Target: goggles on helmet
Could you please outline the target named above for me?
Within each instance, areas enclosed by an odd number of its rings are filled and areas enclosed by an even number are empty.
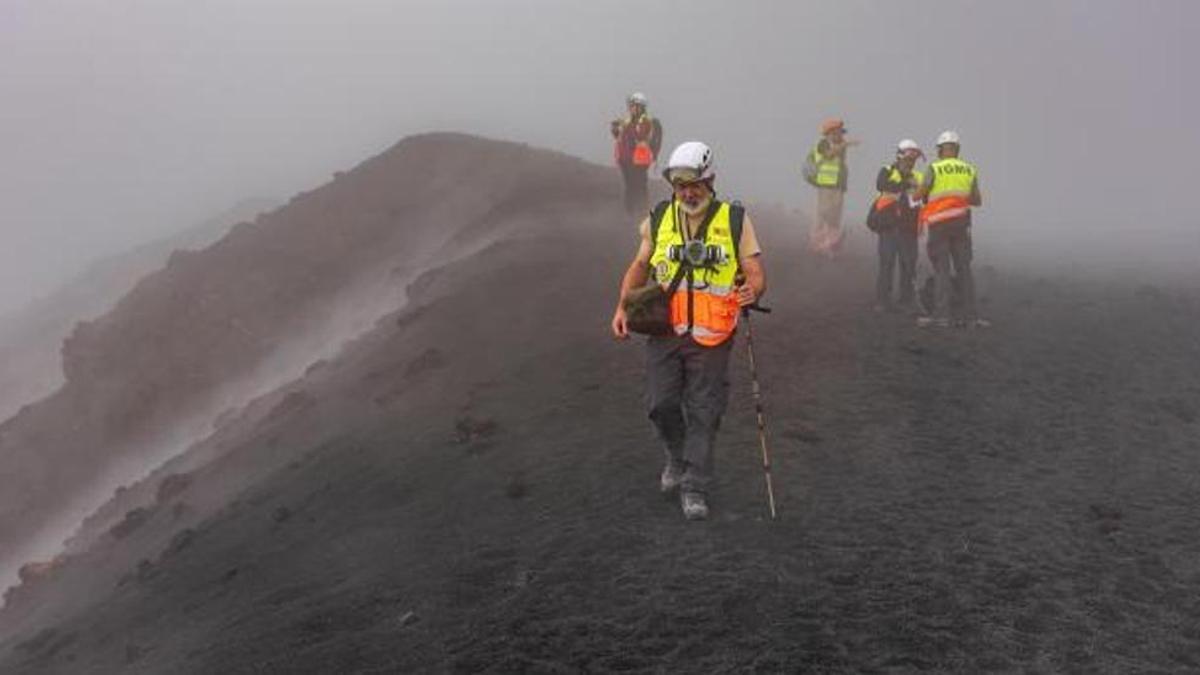
[[[679,187],[695,183],[702,180],[702,176],[700,171],[696,169],[688,167],[680,167],[668,169],[667,174],[668,181],[674,186]]]

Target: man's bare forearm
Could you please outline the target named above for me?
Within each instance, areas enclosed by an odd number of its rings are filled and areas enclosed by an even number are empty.
[[[647,264],[639,260],[635,260],[626,271],[621,284],[620,293],[617,305],[621,305],[630,292],[636,288],[645,285],[649,277]]]
[[[767,290],[765,274],[762,264],[758,256],[753,257],[742,261],[742,271],[744,275],[744,283],[754,290],[756,297],[761,298]]]

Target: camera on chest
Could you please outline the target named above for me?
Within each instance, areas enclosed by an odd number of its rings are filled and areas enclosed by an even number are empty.
[[[670,260],[676,262],[686,263],[694,267],[705,267],[725,263],[728,259],[728,254],[722,246],[712,244],[706,245],[702,240],[688,240],[684,245],[672,245],[668,247],[667,255]]]

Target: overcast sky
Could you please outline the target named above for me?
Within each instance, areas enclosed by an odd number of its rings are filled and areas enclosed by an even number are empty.
[[[611,153],[606,121],[619,113],[629,90],[643,90],[666,127],[667,144],[698,138],[715,146],[722,194],[805,207],[812,196],[799,180],[799,165],[822,117],[840,115],[863,144],[852,152],[851,217],[865,211],[875,172],[899,139],[910,135],[926,146],[946,127],[962,133],[965,157],[979,164],[987,204],[975,227],[979,241],[1022,246],[1128,237],[1144,246],[1200,258],[1193,194],[1200,157],[1200,96],[1187,70],[1200,62],[1200,3],[1102,0],[963,1],[677,2],[261,0],[0,0],[0,312],[48,288],[90,259],[180,229],[253,196],[286,197],[320,183],[413,132],[448,128],[524,141],[607,163]]]

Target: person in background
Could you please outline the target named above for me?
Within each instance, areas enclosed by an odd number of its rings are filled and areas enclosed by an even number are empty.
[[[713,449],[717,432],[728,401],[729,362],[741,308],[755,303],[767,289],[760,248],[751,220],[739,203],[718,200],[714,188],[715,175],[712,150],[702,142],[684,142],[671,153],[664,176],[673,188],[673,199],[660,203],[640,225],[640,245],[622,279],[618,303],[610,324],[616,339],[627,339],[631,329],[626,304],[630,296],[650,282],[669,292],[668,328],[664,334],[652,334],[646,342],[648,415],[663,444],[665,462],[658,485],[662,493],[671,495],[678,490],[683,515],[691,521],[708,518],[707,498],[713,478]]]
[[[915,166],[924,155],[916,142],[905,138],[897,146],[895,161],[880,168],[876,182],[877,192],[868,220],[868,227],[877,234],[879,263],[876,287],[876,311],[886,311],[895,307],[910,308],[915,307],[915,273],[918,254],[918,225],[919,203],[914,197],[924,182],[924,175]],[[894,306],[892,298],[893,281],[899,261],[899,296]]]
[[[816,208],[809,239],[809,249],[832,260],[840,250],[844,237],[842,226],[844,196],[847,188],[848,174],[846,159],[846,150],[858,142],[845,138],[846,129],[842,119],[827,119],[820,127],[822,136],[806,157],[803,174],[806,181],[816,189]]]
[[[614,158],[621,173],[624,186],[624,204],[626,212],[632,215],[646,212],[648,208],[648,171],[655,162],[662,142],[662,124],[647,112],[648,100],[642,92],[634,92],[627,99],[627,116],[611,121],[610,130],[614,140]]]
[[[951,325],[951,295],[957,290],[961,306],[960,325],[985,328],[991,324],[977,315],[974,282],[971,267],[973,255],[971,235],[972,207],[982,206],[982,200],[978,182],[978,172],[975,166],[959,158],[961,147],[958,132],[947,130],[936,139],[938,159],[931,163],[917,197],[925,201],[919,216],[920,226],[928,230],[927,253],[934,270],[935,287],[933,315],[918,317],[918,326],[946,327]]]

